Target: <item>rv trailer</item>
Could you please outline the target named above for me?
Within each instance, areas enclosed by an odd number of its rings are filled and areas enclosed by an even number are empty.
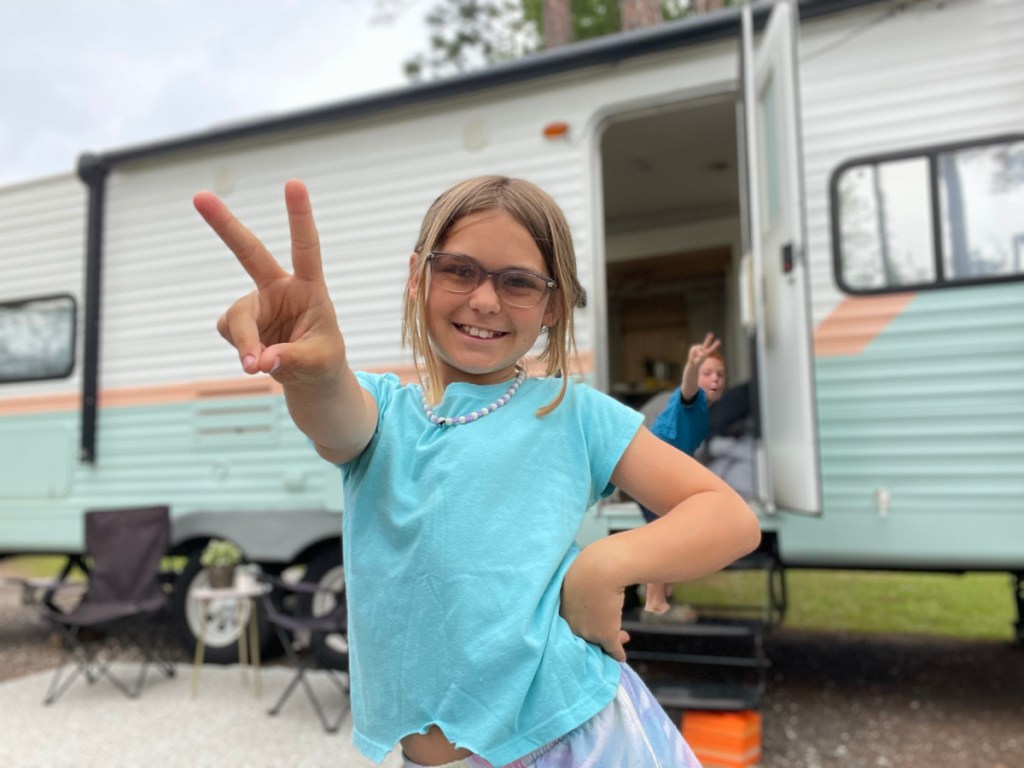
[[[1003,571],[1015,575],[1017,611],[1024,600],[1024,103],[1024,4],[1000,0],[812,0],[738,8],[582,43],[465,75],[269,119],[80,158],[76,173],[0,189],[0,555],[82,552],[82,513],[95,508],[167,505],[173,514],[173,551],[184,563],[175,586],[176,622],[187,644],[195,644],[199,610],[189,591],[206,583],[198,552],[214,536],[237,541],[251,561],[274,571],[303,565],[307,579],[342,584],[339,471],[318,458],[288,417],[280,389],[271,379],[246,377],[213,326],[217,317],[247,286],[247,277],[193,211],[190,198],[200,189],[212,189],[288,265],[283,182],[299,176],[310,188],[325,256],[325,269],[353,367],[417,378],[412,359],[400,343],[402,288],[419,219],[437,193],[461,178],[488,172],[529,178],[553,194],[570,219],[588,304],[577,316],[578,371],[597,386],[638,407],[656,391],[673,385],[686,344],[711,330],[724,339],[731,382],[747,382],[753,409],[750,503],[761,519],[766,550],[780,567]],[[635,504],[625,501],[591,509],[580,535],[582,542],[641,523]],[[237,626],[207,639],[208,659],[232,660]]]

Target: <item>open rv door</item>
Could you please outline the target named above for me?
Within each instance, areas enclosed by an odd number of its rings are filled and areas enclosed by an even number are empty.
[[[795,45],[796,9],[788,0],[779,0],[772,9],[759,44],[755,49],[752,13],[749,4],[742,7],[742,133],[746,174],[747,250],[744,260],[746,310],[744,320],[755,349],[760,437],[757,457],[758,493],[763,509],[770,514],[777,508],[820,515],[821,499],[810,336],[808,283],[801,170],[801,153]]]

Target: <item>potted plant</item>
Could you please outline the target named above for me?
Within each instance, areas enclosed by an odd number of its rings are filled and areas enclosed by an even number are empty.
[[[228,588],[233,587],[236,567],[242,560],[242,552],[237,545],[230,541],[221,539],[213,539],[208,542],[201,555],[200,563],[208,572],[210,586],[216,588]]]

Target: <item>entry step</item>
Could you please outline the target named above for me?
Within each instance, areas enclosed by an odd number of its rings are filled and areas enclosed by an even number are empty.
[[[761,692],[756,685],[687,682],[682,683],[648,684],[659,704],[668,709],[726,711],[756,709],[760,706]]]
[[[622,628],[631,634],[674,635],[717,637],[734,637],[739,638],[752,637],[764,631],[764,623],[756,620],[700,618],[692,622],[676,622],[664,620],[641,620],[641,609],[623,611]]]

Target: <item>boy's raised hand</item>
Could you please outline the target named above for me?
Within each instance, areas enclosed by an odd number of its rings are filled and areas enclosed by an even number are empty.
[[[248,373],[268,373],[283,384],[313,384],[334,378],[345,365],[345,345],[323,275],[319,238],[307,189],[301,181],[291,180],[284,186],[291,238],[293,275],[282,269],[260,240],[237,219],[220,199],[208,191],[195,194],[194,207],[232,252],[255,283],[255,290],[235,302],[217,321],[218,331],[238,352],[244,370]]]
[[[699,368],[710,355],[719,348],[721,344],[721,340],[716,338],[713,333],[708,332],[703,342],[692,346],[689,351],[687,363]]]
[[[697,394],[699,386],[699,369],[710,355],[720,347],[721,341],[715,337],[713,333],[708,332],[703,343],[691,346],[689,350],[681,379],[680,389],[683,400],[687,402],[692,401]]]

